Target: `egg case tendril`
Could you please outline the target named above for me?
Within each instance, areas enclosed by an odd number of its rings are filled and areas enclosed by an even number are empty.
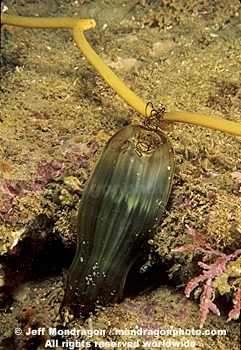
[[[1,23],[16,26],[31,28],[38,28],[47,29],[60,28],[65,29],[72,28],[75,40],[77,45],[92,65],[113,89],[131,106],[144,117],[149,114],[152,109],[152,105],[148,105],[135,94],[121,81],[92,48],[87,41],[84,35],[84,31],[86,30],[95,28],[96,22],[91,19],[65,18],[36,18],[32,17],[16,16],[4,13],[1,13]],[[206,127],[222,131],[236,135],[241,136],[241,124],[220,118],[205,115],[197,113],[177,111],[171,111],[164,114],[163,119],[174,122],[182,122]]]

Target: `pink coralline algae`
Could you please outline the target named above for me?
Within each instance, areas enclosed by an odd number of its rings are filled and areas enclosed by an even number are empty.
[[[15,197],[17,197],[21,198],[26,196],[28,191],[33,187],[24,180],[17,181],[7,180],[2,180],[1,178],[0,183],[0,222],[3,221],[8,220],[10,216],[10,211],[13,205],[13,201]]]
[[[147,301],[145,305],[137,305],[131,301],[126,299],[122,304],[126,308],[131,311],[131,313],[136,315],[136,322],[139,329],[144,329],[152,331],[157,330],[159,330],[160,326],[163,327],[164,325],[164,317],[167,311],[166,309],[162,316],[157,322],[156,316],[156,309],[160,310],[160,306],[158,302],[156,301]],[[150,332],[150,334],[145,334],[141,335],[141,338],[145,341],[149,341],[154,340],[153,336]],[[161,307],[161,311],[163,311],[163,307]],[[165,304],[165,301],[162,302]],[[162,312],[161,313],[159,312],[159,316]]]
[[[132,316],[134,316],[136,328],[139,329],[144,329],[151,332],[144,334],[140,335],[144,341],[151,341],[156,339],[159,336],[152,333],[161,329],[170,329],[170,324],[172,324],[174,318],[177,324],[184,323],[189,319],[190,311],[190,304],[184,296],[181,297],[177,294],[170,288],[166,287],[161,287],[159,290],[154,292],[153,295],[149,295],[148,299],[143,300],[134,300],[126,299],[120,304],[129,310]]]
[[[40,182],[42,185],[47,183],[52,179],[57,177],[60,175],[64,168],[64,162],[61,160],[53,160],[48,163],[48,162],[41,161],[38,165],[38,170],[36,182]]]
[[[99,147],[99,143],[95,142],[88,142],[86,145],[88,150],[87,155],[83,150],[83,149],[75,145],[71,145],[66,149],[58,153],[56,158],[50,161],[44,160],[39,161],[33,175],[33,180],[20,180],[0,179],[0,222],[7,221],[11,219],[11,210],[14,205],[14,198],[21,198],[25,197],[31,193],[35,193],[42,190],[47,183],[60,176],[65,176],[74,173],[80,169],[85,173],[89,166],[89,160],[94,154]],[[31,158],[26,160],[31,168]]]
[[[186,225],[188,231],[205,249],[201,247],[193,245],[184,245],[178,248],[173,249],[174,252],[179,252],[190,249],[194,250],[198,250],[204,253],[208,254],[212,254],[218,256],[217,260],[210,265],[204,263],[199,261],[198,265],[203,268],[203,272],[204,273],[189,281],[186,287],[185,292],[186,297],[190,297],[190,294],[199,284],[201,282],[205,283],[203,289],[203,294],[200,301],[200,321],[199,326],[202,328],[210,309],[215,315],[220,315],[220,312],[218,308],[211,299],[213,290],[212,285],[214,279],[220,276],[224,273],[228,273],[227,266],[227,262],[234,260],[237,256],[241,255],[241,249],[236,250],[233,254],[227,255],[221,252],[215,250],[209,246],[206,242],[202,240],[192,228]],[[241,297],[241,287],[237,286],[235,290],[234,308],[229,312],[229,320],[238,318],[240,313]],[[239,273],[240,275],[241,268]]]
[[[31,182],[24,180],[8,180],[0,179],[0,222],[2,221],[9,220],[10,216],[10,211],[14,204],[14,197],[22,198],[27,196],[30,191],[35,193],[41,190],[50,180],[55,178],[61,174],[64,168],[64,162],[59,160],[53,160],[50,162],[39,162],[38,169],[35,180]]]

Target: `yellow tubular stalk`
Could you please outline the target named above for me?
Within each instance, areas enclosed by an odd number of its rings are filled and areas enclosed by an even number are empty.
[[[36,18],[15,16],[2,13],[1,18],[2,24],[6,24],[16,26],[32,28],[41,28],[46,29],[53,28],[72,28],[74,32],[74,38],[79,48],[92,65],[113,89],[131,106],[145,118],[147,112],[148,116],[151,110],[151,105],[146,109],[146,103],[143,101],[128,88],[114,73],[103,61],[91,47],[84,36],[84,31],[95,27],[95,21],[90,19],[66,18]],[[175,122],[182,122],[206,127],[222,131],[236,135],[241,136],[241,124],[223,119],[200,114],[186,112],[172,111],[164,114],[164,119]]]
[[[1,23],[4,24],[15,26],[30,28],[52,29],[62,28],[63,29],[74,28],[75,24],[80,21],[80,22],[85,21],[77,18],[63,18],[65,17],[59,18],[51,18],[26,17],[11,15],[5,13],[1,13]],[[92,20],[87,20],[90,21]]]
[[[138,112],[145,117],[145,113],[146,103],[143,101],[128,88],[116,75],[105,63],[92,48],[87,41],[85,37],[80,23],[77,23],[74,29],[74,37],[77,44],[80,49],[84,55],[89,61],[93,66],[106,81],[117,93],[119,95],[130,105]]]
[[[182,122],[197,125],[206,127],[232,134],[236,135],[241,136],[241,124],[231,121],[220,118],[215,117],[202,114],[188,112],[176,111],[173,111],[165,113],[164,118],[171,121],[176,122]]]

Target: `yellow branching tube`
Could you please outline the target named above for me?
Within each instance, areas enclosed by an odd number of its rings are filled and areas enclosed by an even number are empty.
[[[72,28],[74,32],[74,37],[77,44],[81,51],[99,73],[114,90],[131,106],[144,117],[150,112],[151,106],[148,107],[146,112],[146,103],[143,101],[128,88],[101,59],[91,47],[84,36],[84,31],[95,27],[95,21],[90,19],[66,18],[45,18],[23,17],[15,16],[2,13],[1,18],[2,23],[5,24],[16,26],[32,28]],[[183,122],[202,126],[214,129],[241,136],[241,124],[219,118],[193,113],[187,112],[171,111],[164,114],[164,119],[176,122]]]

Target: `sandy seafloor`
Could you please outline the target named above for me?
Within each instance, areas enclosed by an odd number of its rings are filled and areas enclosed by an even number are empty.
[[[214,249],[229,255],[241,246],[241,196],[239,179],[230,175],[241,172],[241,143],[239,137],[202,127],[176,123],[170,136],[176,155],[176,168],[172,191],[167,208],[157,232],[130,273],[124,292],[123,302],[100,309],[86,320],[76,319],[64,326],[58,313],[66,281],[65,275],[75,253],[77,207],[90,172],[106,142],[113,134],[127,124],[142,122],[142,118],[113,91],[83,56],[75,44],[71,30],[53,30],[29,29],[2,26],[1,33],[2,42],[0,148],[0,254],[1,273],[0,278],[0,349],[73,349],[74,340],[89,342],[90,348],[116,349],[108,344],[95,347],[94,342],[138,342],[138,349],[163,347],[156,341],[166,341],[166,348],[176,349],[170,341],[194,342],[196,349],[239,349],[240,335],[238,320],[227,321],[240,280],[240,258],[235,258],[227,273],[213,281],[212,298],[220,310],[221,316],[209,313],[202,330],[225,330],[227,335],[179,335],[175,337],[165,335],[155,338],[150,335],[114,336],[115,329],[199,329],[199,298],[203,290],[203,283],[187,299],[183,293],[188,281],[203,272],[197,264],[199,260],[210,265],[218,258],[195,250],[173,253],[171,249],[186,244],[199,245],[184,228],[187,223]],[[44,0],[40,1],[20,0],[4,0],[3,5],[8,8],[8,13],[29,16],[61,16],[95,18],[97,25],[95,29],[86,33],[89,43],[127,85],[146,102],[151,101],[156,109],[163,105],[167,111],[176,110],[196,112],[241,122],[241,13],[239,1],[153,1],[98,1]],[[50,326],[60,329],[105,330],[107,335],[51,337],[47,335]],[[26,328],[37,329],[45,328],[45,334],[26,336]],[[144,341],[154,342],[152,346],[145,347]],[[21,335],[14,334],[17,328],[21,329]],[[138,272],[145,263],[144,273]],[[121,349],[132,349],[123,344]],[[60,342],[49,343],[50,339]]]

